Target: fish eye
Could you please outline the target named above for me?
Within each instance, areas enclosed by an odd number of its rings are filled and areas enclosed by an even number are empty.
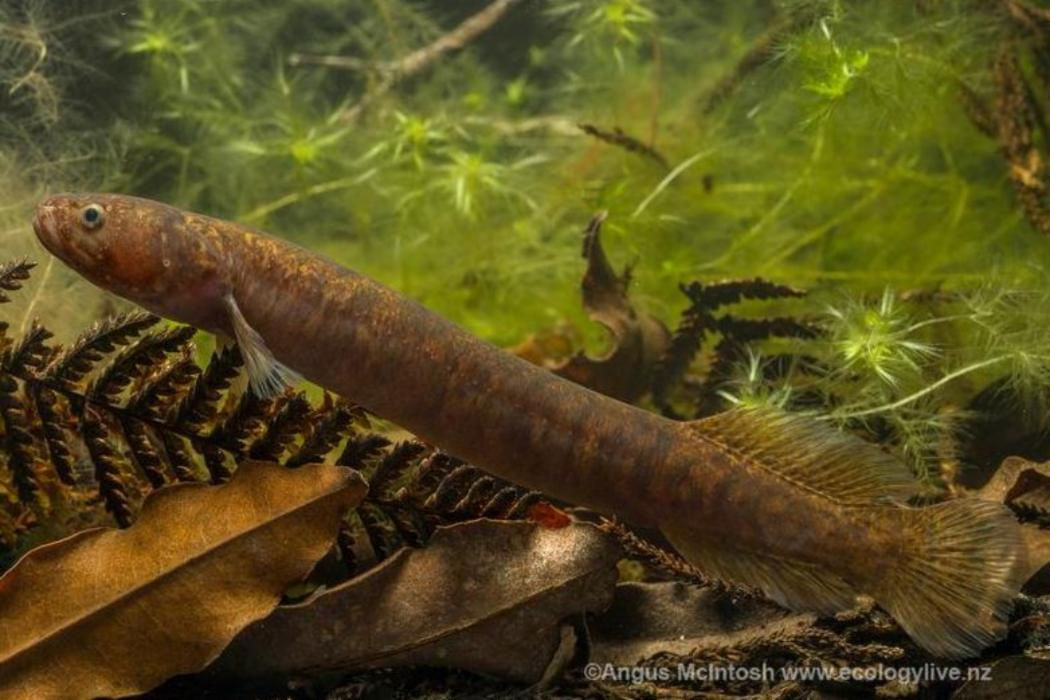
[[[93,203],[88,205],[82,210],[81,217],[82,224],[89,229],[95,229],[101,226],[104,220],[104,213],[101,206]]]

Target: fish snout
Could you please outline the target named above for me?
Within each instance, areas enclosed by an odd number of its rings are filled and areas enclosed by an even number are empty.
[[[37,205],[32,223],[33,229],[37,238],[46,249],[53,254],[58,254],[60,246],[60,233],[59,216],[56,206],[48,202]]]

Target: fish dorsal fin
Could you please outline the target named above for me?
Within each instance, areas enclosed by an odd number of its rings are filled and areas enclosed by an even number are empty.
[[[918,484],[905,464],[874,445],[810,417],[767,408],[739,408],[688,423],[696,436],[749,463],[843,504],[869,504],[905,501],[917,492]]]
[[[248,323],[233,296],[229,295],[225,300],[236,342],[241,352],[248,374],[250,389],[260,398],[269,399],[281,394],[287,387],[295,384],[301,379],[299,375],[278,361],[266,345],[261,335]]]

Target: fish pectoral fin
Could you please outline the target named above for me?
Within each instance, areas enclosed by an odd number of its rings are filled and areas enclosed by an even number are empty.
[[[879,447],[810,417],[772,409],[749,409],[740,408],[687,423],[694,435],[744,459],[751,464],[841,503],[864,505],[906,501],[918,491],[918,483],[906,465]]]
[[[249,385],[253,393],[264,399],[269,399],[281,394],[286,388],[300,381],[301,377],[295,372],[278,361],[266,345],[261,335],[248,323],[233,296],[229,294],[226,298],[226,304],[235,338],[248,372]]]
[[[661,527],[661,531],[675,547],[690,561],[696,563],[703,572],[724,581],[759,589],[777,603],[789,609],[799,611],[814,611],[821,614],[829,615],[851,608],[858,593],[845,581],[815,565],[790,559],[729,548],[723,540],[716,541],[697,538],[695,533],[677,533],[671,528]]]

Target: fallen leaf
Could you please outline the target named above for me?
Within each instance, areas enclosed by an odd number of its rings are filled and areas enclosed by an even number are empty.
[[[14,698],[89,698],[143,693],[173,675],[197,671],[212,661],[240,629],[272,611],[285,587],[306,575],[335,539],[341,512],[361,501],[367,488],[357,472],[334,466],[308,465],[294,470],[263,462],[246,462],[226,485],[179,484],[160,489],[147,498],[135,524],[124,530],[105,528],[88,530],[32,550],[0,579],[0,696]]]
[[[992,663],[987,678],[968,680],[951,696],[953,700],[1044,700],[1050,687],[1050,660],[1019,656],[1011,656]]]
[[[1015,456],[1004,459],[997,470],[976,495],[980,498],[1035,511],[1042,511],[1050,516],[1050,463],[1037,463]]]
[[[600,231],[606,215],[602,212],[592,219],[585,233],[583,251],[588,264],[582,283],[583,303],[591,318],[607,328],[612,335],[613,347],[605,356],[592,358],[581,351],[561,365],[550,368],[557,374],[606,395],[631,403],[641,398],[649,389],[651,376],[656,364],[670,344],[671,334],[663,323],[650,315],[638,313],[631,304],[627,294],[630,279],[629,270],[620,276],[614,272],[600,242]]]
[[[212,667],[211,672],[226,678],[265,678],[312,675],[324,671],[424,665],[458,668],[527,683],[539,681],[550,665],[564,659],[562,620],[577,613],[604,609],[612,598],[620,549],[612,538],[583,522],[553,530],[527,522],[475,520],[439,529],[424,549],[406,549],[359,577],[295,605],[283,607],[241,632]]]
[[[1014,456],[1004,459],[990,479],[976,494],[978,498],[1006,504],[1022,512],[1030,513],[1044,518],[1050,515],[1050,462],[1038,463]],[[1050,561],[1050,530],[1042,529],[1035,525],[1022,525],[1022,535],[1027,553],[1025,580],[1033,579]],[[1045,577],[1040,575],[1035,581],[1029,581],[1026,590],[1046,590]]]
[[[771,635],[813,624],[817,616],[809,613],[792,613],[762,598],[751,596],[736,598],[723,590],[674,582],[647,583],[632,582],[618,584],[612,606],[589,625],[592,635],[590,660],[595,663],[628,666],[658,654],[664,653],[686,655],[698,648],[730,644],[740,639]]]

